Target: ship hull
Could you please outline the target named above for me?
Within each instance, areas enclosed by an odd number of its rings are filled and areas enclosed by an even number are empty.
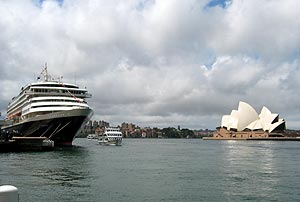
[[[97,142],[101,145],[106,145],[117,146],[121,146],[122,142],[122,139],[107,140],[101,139]]]
[[[90,109],[73,109],[75,110],[70,110],[43,115],[24,121],[20,123],[4,127],[3,128],[6,132],[12,136],[31,137],[45,137],[50,139],[54,141],[54,146],[72,146],[72,143],[75,137],[80,131],[80,130],[86,123],[90,119],[94,112]]]

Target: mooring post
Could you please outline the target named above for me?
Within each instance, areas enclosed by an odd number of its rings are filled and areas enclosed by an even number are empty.
[[[19,202],[19,200],[18,189],[15,187],[11,185],[2,185],[4,186],[0,186],[0,202]]]

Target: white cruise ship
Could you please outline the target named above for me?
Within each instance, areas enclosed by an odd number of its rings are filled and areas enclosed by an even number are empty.
[[[105,132],[99,136],[99,140],[98,141],[100,145],[113,145],[120,146],[122,143],[122,133],[118,128],[108,127],[109,128],[105,128]]]
[[[12,124],[1,128],[13,136],[46,137],[54,141],[55,145],[71,145],[74,138],[84,124],[91,118],[93,111],[88,105],[85,99],[91,97],[87,90],[80,88],[75,84],[63,83],[60,78],[56,79],[49,74],[48,73],[46,65],[45,67],[35,83],[31,83],[21,88],[21,91],[18,96],[12,98],[11,102],[8,106],[6,120]]]

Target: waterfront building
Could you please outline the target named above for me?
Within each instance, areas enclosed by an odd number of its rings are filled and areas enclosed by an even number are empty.
[[[218,139],[238,139],[261,138],[280,137],[284,137],[284,130],[286,129],[285,120],[279,117],[279,114],[273,113],[267,108],[263,107],[259,115],[252,106],[247,103],[243,102],[239,102],[238,110],[232,110],[230,115],[225,115],[222,117],[221,126],[216,129],[218,130],[214,133],[213,138]]]
[[[154,133],[153,135],[153,129],[149,127],[145,127],[141,129],[142,133],[141,136],[144,138],[153,138]]]
[[[102,128],[102,127],[106,128],[104,127],[108,127],[111,125],[109,123],[103,120],[99,121],[99,122],[98,126]]]
[[[132,135],[135,131],[136,127],[135,125],[131,123],[127,123],[123,122],[121,125],[121,131],[125,138],[126,137],[131,137]]]
[[[109,123],[103,120],[100,120],[99,122],[95,120],[94,121],[90,120],[84,127],[81,132],[80,137],[85,137],[90,134],[98,134],[98,135],[103,133],[105,127],[109,127],[110,125]]]
[[[215,130],[211,130],[207,129],[204,130],[202,129],[198,130],[195,130],[193,131],[195,139],[196,138],[211,137],[212,137],[214,132],[215,132]]]

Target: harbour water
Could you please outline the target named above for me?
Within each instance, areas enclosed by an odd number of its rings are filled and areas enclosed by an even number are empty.
[[[234,201],[300,201],[300,142],[244,141],[205,141],[198,139],[123,139],[123,146],[100,146],[96,141],[84,139],[75,139],[73,148],[58,148],[53,151],[45,152],[0,153],[0,185],[9,184],[19,188],[20,202],[55,201],[68,202],[66,201],[107,202],[128,201],[133,202],[150,201],[160,202]]]

